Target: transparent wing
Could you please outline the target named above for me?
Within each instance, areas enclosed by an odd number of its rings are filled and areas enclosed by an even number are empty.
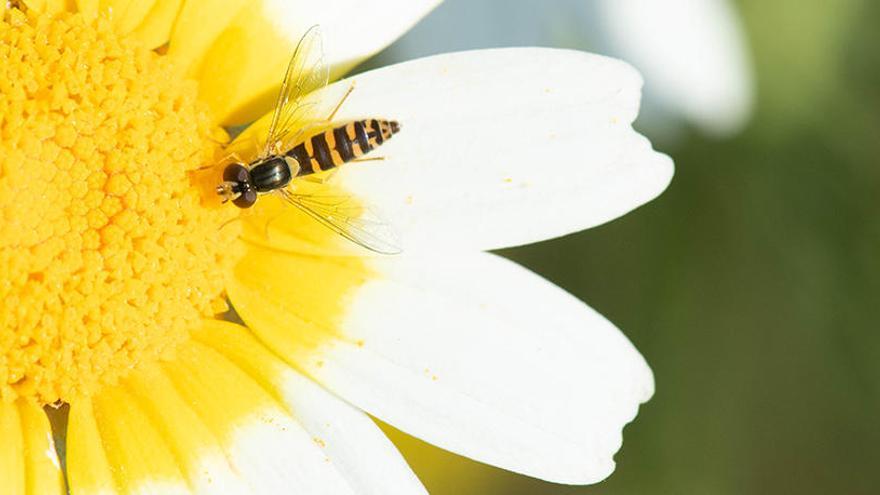
[[[285,200],[335,232],[349,240],[369,250],[382,254],[399,254],[401,250],[398,239],[389,225],[370,209],[358,204],[351,197],[342,195],[329,195],[299,194],[286,189],[277,190]]]
[[[327,85],[330,71],[324,61],[323,46],[319,25],[311,27],[301,38],[291,58],[278,95],[273,116],[260,157],[264,158],[272,153],[278,143],[284,144],[295,136],[304,125],[306,116],[310,115],[310,111],[317,103],[304,101],[304,96]]]

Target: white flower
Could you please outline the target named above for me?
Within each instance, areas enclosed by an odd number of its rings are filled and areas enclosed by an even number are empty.
[[[724,136],[738,132],[746,123],[751,114],[754,97],[754,74],[740,17],[735,6],[727,0],[601,0],[594,2],[579,0],[558,0],[550,8],[538,2],[510,2],[503,0],[486,0],[477,3],[459,0],[447,2],[422,24],[393,46],[385,60],[396,58],[405,59],[448,50],[529,44],[589,49],[626,60],[645,75],[645,110],[639,122],[656,138],[675,134],[683,123],[695,125],[709,134]]]
[[[723,136],[737,132],[743,127],[751,114],[754,97],[754,77],[741,22],[736,7],[726,0],[602,0],[597,4],[610,41],[613,54],[629,61],[646,74],[648,93],[655,95],[663,113],[656,118],[662,118],[671,111],[712,134]]]
[[[241,255],[221,284],[246,326],[208,319],[162,349],[161,357],[138,354],[169,328],[151,328],[134,338],[120,334],[127,324],[111,320],[139,305],[134,299],[114,309],[112,293],[101,307],[108,319],[81,318],[87,334],[53,339],[47,347],[6,345],[0,357],[18,359],[36,347],[42,358],[59,364],[62,386],[27,369],[25,379],[3,368],[2,392],[18,400],[0,403],[0,459],[0,478],[17,492],[62,493],[64,489],[47,420],[39,408],[57,388],[71,406],[66,438],[66,478],[72,493],[234,493],[423,494],[422,485],[368,414],[438,446],[498,467],[555,482],[581,484],[598,482],[612,472],[623,429],[653,392],[653,375],[642,357],[618,329],[584,304],[529,271],[485,251],[558,237],[607,222],[658,196],[672,179],[673,163],[630,127],[638,111],[642,80],[635,70],[623,62],[577,51],[525,48],[475,51],[426,58],[357,75],[354,90],[335,120],[379,115],[400,120],[404,129],[377,152],[386,159],[343,166],[330,185],[385,213],[401,236],[406,253],[391,257],[366,256],[333,232],[291,209],[275,220],[280,205],[266,196],[226,253],[206,248],[189,231],[217,232],[190,219],[215,219],[187,200],[190,191],[156,196],[156,224],[169,230],[159,243],[159,256],[185,238],[184,254],[169,263],[178,278],[197,277],[205,256]],[[354,0],[340,4],[266,2],[201,22],[189,1],[178,16],[167,52],[200,86],[199,91],[223,122],[233,123],[253,112],[266,76],[258,62],[275,67],[307,27],[320,21],[328,39],[327,57],[340,68],[382,47],[432,7],[435,2],[363,4]],[[154,113],[144,110],[121,127],[139,150],[208,140],[193,131],[193,137],[152,134]],[[189,286],[180,290],[172,282],[147,286],[153,293],[169,292],[155,304],[182,307],[211,299]],[[128,246],[121,227],[102,238],[105,256],[125,268],[128,259],[150,254]],[[78,368],[77,354],[95,351],[98,372],[128,357],[110,381]],[[331,107],[353,81],[341,80],[310,98]],[[145,54],[126,68],[144,71],[155,85],[165,84],[148,65]],[[169,104],[159,110],[179,114],[160,123],[205,119]],[[146,255],[138,266],[153,266],[131,284],[146,284],[162,267]],[[95,193],[124,196],[127,182],[109,181]],[[172,185],[145,181],[130,187],[143,195]],[[146,101],[161,100],[162,92],[130,83]],[[140,35],[160,44],[167,29],[149,28]],[[172,202],[193,215],[175,222],[174,211],[160,208]],[[49,275],[24,273],[40,289]],[[42,302],[28,292],[21,299],[22,308]],[[70,375],[96,380],[71,386]],[[170,25],[158,4],[150,13]],[[71,186],[58,194],[67,201],[77,189]],[[55,142],[62,142],[65,120],[61,118]],[[31,33],[18,15],[16,29]],[[113,21],[141,27],[124,16]],[[261,61],[248,60],[247,54],[263,53]],[[3,256],[17,271],[16,256]],[[360,23],[385,28],[377,34]],[[16,200],[0,203],[15,212]],[[70,290],[60,297],[84,295]]]

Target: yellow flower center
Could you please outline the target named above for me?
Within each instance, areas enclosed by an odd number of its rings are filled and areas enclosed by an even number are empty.
[[[211,136],[217,134],[205,106],[196,101],[196,85],[177,76],[166,58],[115,35],[107,21],[88,22],[76,14],[50,18],[28,15],[9,9],[0,23],[0,401],[26,396],[47,403],[93,393],[101,385],[113,382],[140,364],[168,357],[204,317],[217,311],[223,296],[223,278],[238,256],[232,241],[238,234],[236,224],[219,228],[235,211],[201,204],[200,192],[190,184],[188,171],[210,161],[217,147]]]

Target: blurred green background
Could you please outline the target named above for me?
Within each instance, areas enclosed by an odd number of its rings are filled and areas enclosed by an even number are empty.
[[[589,487],[558,486],[494,469],[439,450],[397,432],[391,434],[432,494],[880,494],[880,335],[880,224],[880,28],[880,1],[750,0],[737,2],[755,69],[757,98],[750,124],[737,135],[721,140],[687,127],[671,141],[656,138],[665,132],[655,124],[641,130],[676,161],[676,176],[670,188],[657,200],[613,223],[575,235],[503,253],[572,292],[618,325],[645,356],[655,372],[657,393],[625,432],[616,472],[605,482]],[[449,22],[426,21],[412,35],[428,40],[430,52],[511,44],[534,44],[530,30],[504,28],[506,21],[524,23],[500,10],[492,25],[469,35]],[[553,46],[595,48],[587,26],[580,38],[568,28]],[[565,2],[533,2],[544,18],[566,17]],[[384,65],[412,57],[395,45],[369,64]],[[470,0],[449,0],[433,16],[446,17],[452,7]]]

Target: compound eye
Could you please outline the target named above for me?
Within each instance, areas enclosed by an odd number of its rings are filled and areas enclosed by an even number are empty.
[[[257,199],[258,195],[256,191],[252,189],[247,189],[241,193],[238,197],[233,200],[234,205],[240,208],[249,208],[254,205]]]
[[[248,169],[244,166],[240,164],[230,164],[225,169],[223,175],[223,180],[228,182],[241,183],[250,183],[250,174]]]

